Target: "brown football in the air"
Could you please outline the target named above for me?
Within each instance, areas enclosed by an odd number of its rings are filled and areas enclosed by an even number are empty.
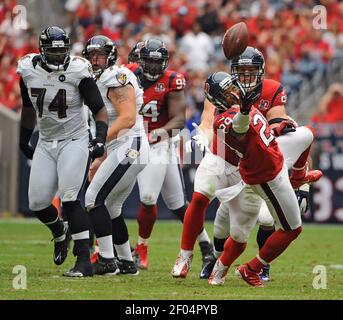
[[[248,28],[244,22],[241,22],[234,25],[226,31],[223,37],[222,41],[222,45],[223,51],[227,59],[231,60],[236,57],[243,53],[247,46],[248,46],[249,36]]]

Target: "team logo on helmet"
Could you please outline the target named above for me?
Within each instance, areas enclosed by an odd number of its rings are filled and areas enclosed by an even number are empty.
[[[60,82],[64,82],[66,79],[65,74],[64,76],[63,74],[59,76],[59,80]]]

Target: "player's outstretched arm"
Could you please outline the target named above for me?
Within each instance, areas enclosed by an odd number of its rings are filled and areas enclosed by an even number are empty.
[[[201,122],[199,126],[200,129],[205,133],[208,140],[209,141],[211,141],[213,137],[213,121],[215,112],[215,108],[213,104],[207,99],[205,99],[204,104],[204,108],[201,117]]]
[[[196,130],[196,134],[190,140],[185,143],[185,148],[186,152],[192,152],[196,144],[201,151],[209,151],[209,147],[213,137],[213,124],[215,109],[214,105],[209,101],[205,98],[204,104],[204,108],[201,117],[201,122],[199,126],[193,123],[193,126]]]

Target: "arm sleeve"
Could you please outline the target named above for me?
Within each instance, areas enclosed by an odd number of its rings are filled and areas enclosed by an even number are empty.
[[[104,107],[104,102],[101,96],[101,94],[94,79],[92,78],[85,78],[83,79],[82,79],[79,85],[79,89],[81,94],[84,100],[86,105],[89,107],[93,114],[95,114],[101,109]]]
[[[243,134],[247,132],[249,128],[250,121],[250,117],[249,114],[245,115],[240,112],[239,112],[234,116],[233,120],[233,124],[232,127],[233,131],[239,134]]]
[[[22,99],[23,107],[32,107],[33,109],[33,105],[28,93],[28,90],[24,82],[22,76],[20,79],[20,85],[21,95]]]

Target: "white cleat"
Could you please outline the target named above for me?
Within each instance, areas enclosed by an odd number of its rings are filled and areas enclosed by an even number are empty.
[[[177,258],[176,262],[171,272],[172,276],[176,278],[186,278],[188,271],[189,273],[191,263],[193,256],[194,255],[192,255],[188,257],[183,257],[180,252]]]
[[[225,282],[225,278],[229,268],[228,267],[223,265],[221,261],[218,258],[214,267],[208,282],[210,285],[223,285]]]

